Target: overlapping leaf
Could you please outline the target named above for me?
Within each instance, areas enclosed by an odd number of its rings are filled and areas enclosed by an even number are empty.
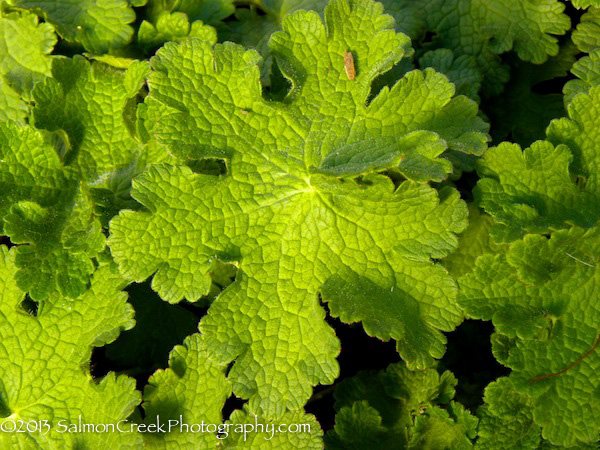
[[[592,87],[600,85],[600,48],[591,52],[590,55],[583,57],[574,64],[571,71],[578,79],[574,80],[571,80],[565,84],[563,91],[564,95],[564,102],[567,107],[576,96],[582,93],[588,93]]]
[[[77,300],[66,300],[58,294],[41,304],[35,318],[20,305],[26,295],[14,282],[16,249],[9,251],[2,245],[0,251],[0,357],[3,362],[0,366],[0,423],[3,431],[11,431],[14,421],[47,421],[49,427],[30,427],[24,433],[12,432],[0,432],[0,447],[5,448],[96,448],[103,446],[138,449],[141,442],[139,435],[132,433],[81,433],[65,432],[69,426],[78,427],[80,422],[87,424],[115,424],[129,416],[140,399],[133,380],[123,376],[118,377],[111,373],[98,382],[92,379],[87,368],[93,346],[101,346],[115,339],[121,330],[133,327],[133,311],[126,303],[126,295],[120,291],[125,283],[115,271],[106,266],[96,271],[91,289]]]
[[[592,87],[588,92],[576,96],[568,106],[569,117],[552,121],[547,131],[548,141],[538,141],[522,152],[517,144],[503,143],[499,146],[489,150],[479,162],[478,171],[483,178],[478,184],[475,193],[484,209],[501,222],[503,239],[509,240],[522,237],[525,232],[544,233],[571,225],[590,227],[596,223],[599,217],[600,193],[598,178],[600,163],[600,154],[597,147],[598,131],[600,87]]]
[[[509,73],[497,55],[513,49],[521,59],[535,63],[542,63],[550,56],[558,53],[557,35],[562,35],[569,29],[570,23],[569,18],[563,13],[564,5],[556,0],[544,0],[533,2],[513,2],[505,0],[451,0],[431,0],[423,1],[414,0],[401,2],[402,8],[390,8],[390,12],[401,21],[403,16],[420,15],[422,26],[416,29],[420,33],[410,37],[418,38],[424,34],[422,30],[435,32],[431,45],[436,48],[446,48],[452,50],[456,57],[469,55],[475,58],[485,80],[484,89],[485,94],[498,94],[509,77]]]
[[[479,99],[478,95],[482,80],[482,76],[473,57],[466,55],[455,57],[452,51],[448,49],[437,49],[425,53],[419,60],[419,66],[422,68],[430,67],[447,76],[450,81],[456,86],[457,95],[464,95],[475,100]]]
[[[13,120],[22,123],[28,114],[28,106],[26,102],[30,100],[33,87],[35,83],[40,81],[50,74],[51,58],[50,54],[57,39],[53,27],[48,23],[39,24],[36,16],[25,11],[19,12],[8,12],[0,5],[0,100],[2,104],[0,110],[0,120]]]
[[[67,40],[81,43],[86,50],[95,53],[105,53],[110,50],[122,47],[129,43],[133,34],[133,29],[130,25],[135,19],[135,14],[128,0],[9,0],[12,5],[22,8],[27,8],[40,15],[53,25],[61,36]]]
[[[594,412],[600,407],[599,388],[600,353],[597,348],[600,340],[600,309],[596,300],[599,289],[600,231],[596,226],[588,231],[575,227],[568,230],[557,231],[548,239],[542,236],[530,235],[512,244],[506,255],[485,255],[478,258],[475,272],[458,279],[462,291],[458,301],[472,317],[493,321],[498,333],[507,337],[512,342],[503,349],[503,363],[513,370],[509,378],[517,392],[532,398],[534,422],[542,428],[542,436],[553,444],[580,447],[597,442],[600,431],[600,420]]]
[[[495,222],[491,216],[483,213],[476,207],[472,203],[469,206],[469,224],[466,230],[460,235],[458,245],[456,250],[446,257],[443,261],[444,266],[453,276],[457,277],[470,272],[474,269],[476,259],[483,254],[502,252],[506,245],[495,243],[491,235],[491,231]]]
[[[466,227],[466,209],[454,190],[447,188],[438,193],[425,184],[406,181],[396,190],[388,178],[377,175],[354,176],[398,165],[402,173],[417,180],[440,179],[451,169],[447,161],[436,157],[448,147],[475,153],[485,148],[484,123],[477,118],[475,104],[463,97],[452,99],[453,88],[446,78],[430,70],[410,73],[391,90],[384,89],[369,105],[365,105],[372,79],[401,58],[409,40],[389,29],[393,22],[373,1],[333,1],[326,11],[326,29],[315,12],[297,12],[284,21],[284,32],[274,35],[270,44],[294,88],[283,105],[262,99],[255,53],[229,43],[212,49],[208,43],[192,39],[177,45],[167,44],[154,59],[146,115],[156,123],[152,132],[182,159],[227,158],[229,174],[223,177],[201,176],[184,167],[156,167],[135,180],[133,196],[147,208],[148,212],[123,212],[111,222],[111,250],[123,273],[139,281],[154,274],[153,287],[166,300],[196,299],[209,289],[208,271],[216,259],[238,261],[240,269],[236,280],[213,304],[200,326],[211,359],[224,363],[237,359],[229,375],[235,394],[250,399],[251,410],[274,417],[303,405],[313,384],[331,382],[337,374],[338,343],[324,319],[317,295],[320,290],[333,315],[348,321],[363,321],[366,331],[383,339],[396,338],[401,355],[420,368],[443,354],[445,339],[439,330],[451,330],[462,318],[453,301],[457,290],[444,269],[429,260],[444,256],[456,246],[456,234]],[[354,51],[357,76],[350,80],[344,65],[344,53]],[[365,301],[365,291],[378,294]]]
[[[591,7],[581,18],[581,20],[576,29],[571,36],[573,41],[581,51],[588,53],[600,47],[600,7]]]
[[[16,264],[19,269],[16,274],[19,286],[37,300],[45,298],[48,294],[57,291],[68,297],[76,297],[87,288],[89,277],[94,269],[91,259],[104,248],[105,239],[99,222],[93,212],[93,205],[81,190],[79,181],[75,172],[63,166],[52,146],[44,142],[40,133],[29,127],[20,127],[10,123],[0,125],[0,184],[3,194],[0,198],[0,232],[7,235],[17,244],[28,244],[16,248]]]
[[[0,19],[0,33],[2,37],[0,41],[0,72],[7,83],[16,91],[27,99],[35,83],[50,75],[52,57],[50,55],[56,41],[54,29],[49,23],[38,23],[38,18],[33,14],[26,12],[8,12],[2,11]]]
[[[52,77],[39,84],[34,91],[34,98],[36,102],[34,113],[36,127],[52,131],[61,130],[66,133],[71,148],[65,157],[65,162],[78,170],[84,180],[95,181],[108,173],[127,168],[144,158],[143,146],[134,138],[135,122],[135,97],[144,81],[148,71],[147,63],[134,63],[124,72],[100,63],[91,63],[81,56],[76,56],[72,59],[56,59],[53,64]]]
[[[541,440],[541,429],[534,421],[532,412],[533,402],[528,397],[516,391],[508,378],[501,378],[487,386],[484,397],[485,403],[477,412],[479,419],[477,449],[491,449],[504,448],[535,449],[539,448]]]
[[[166,433],[144,433],[145,448],[187,448],[214,449],[218,441],[215,432],[189,431],[189,426],[195,424],[221,424],[222,420],[221,411],[226,399],[231,394],[231,387],[225,376],[226,365],[213,363],[207,356],[206,348],[198,333],[187,338],[181,346],[176,346],[170,354],[169,369],[157,371],[150,379],[144,391],[145,422],[149,425],[159,423],[167,424]],[[170,422],[173,430],[168,429]],[[182,424],[188,425],[188,430]]]
[[[569,118],[563,118],[552,121],[547,131],[548,140],[555,145],[564,144],[568,146],[573,155],[573,161],[569,168],[572,174],[580,178],[580,184],[585,191],[594,195],[596,199],[600,199],[600,150],[597,145],[600,135],[600,87],[592,87],[588,93],[576,96],[568,106]]]
[[[537,140],[544,139],[546,129],[551,120],[564,116],[566,112],[563,97],[559,91],[553,92],[543,87],[552,84],[558,84],[561,78],[566,77],[575,62],[578,51],[574,44],[568,41],[560,48],[558,55],[551,57],[542,65],[522,61],[516,57],[506,58],[510,64],[512,74],[511,79],[505,86],[502,94],[491,99],[487,109],[491,123],[493,123],[492,138],[498,142],[509,140],[524,147],[528,146]]]
[[[212,27],[204,25],[202,21],[198,21],[190,22],[187,16],[183,13],[177,12],[172,13],[166,12],[162,12],[156,19],[156,23],[153,24],[147,21],[142,22],[138,31],[137,40],[139,45],[149,51],[157,48],[166,42],[171,41],[179,41],[187,37],[195,37],[215,43],[217,39],[216,30]]]
[[[191,22],[199,20],[212,25],[217,25],[223,19],[231,15],[234,11],[233,0],[204,0],[200,1],[194,0],[147,0],[147,15],[154,24],[159,16],[164,13],[180,12],[185,13]]]
[[[270,78],[273,74],[272,69],[274,59],[268,44],[271,35],[275,32],[281,30],[284,16],[298,10],[312,10],[322,15],[325,7],[328,2],[324,0],[260,0],[256,8],[238,8],[235,12],[235,20],[225,22],[219,25],[219,36],[221,41],[231,41],[257,50],[263,58],[260,62],[261,78],[263,85],[269,86],[271,82]]]
[[[573,182],[568,168],[574,157],[567,146],[561,144],[556,147],[546,141],[537,141],[524,151],[516,144],[504,143],[497,147],[490,149],[478,164],[478,171],[484,178],[478,182],[476,194],[480,199],[481,206],[503,224],[509,235],[515,237],[521,236],[526,232],[545,233],[552,229],[562,228],[572,224],[589,227],[598,220],[597,208],[598,198]]]
[[[278,421],[267,420],[249,411],[247,407],[241,410],[235,410],[228,421],[222,423],[221,411],[227,398],[231,393],[231,386],[225,377],[226,365],[213,363],[210,359],[204,343],[199,334],[188,336],[182,346],[176,346],[171,353],[168,369],[157,371],[150,379],[144,393],[145,424],[149,426],[162,422],[164,432],[144,434],[145,448],[170,448],[191,447],[202,449],[227,448],[275,448],[322,448],[322,430],[313,416],[298,412],[288,412]]]
[[[361,372],[357,376],[343,381],[336,389],[336,422],[334,430],[327,433],[325,441],[329,449],[365,448],[392,449],[403,448],[462,449],[472,448],[472,440],[476,434],[477,420],[459,404],[452,401],[457,380],[450,372],[445,372],[440,376],[435,370],[411,371],[403,364],[393,364],[387,368],[385,372]]]

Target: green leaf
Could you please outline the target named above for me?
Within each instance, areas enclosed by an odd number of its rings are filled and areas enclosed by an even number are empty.
[[[125,70],[127,69],[138,60],[135,59],[122,56],[106,55],[97,55],[90,53],[86,52],[82,55],[91,60],[98,61],[115,68]]]
[[[216,25],[223,19],[233,14],[234,10],[233,0],[204,0],[200,1],[194,0],[147,0],[147,14],[151,22],[155,23],[157,18],[163,13],[180,12],[185,13],[191,22],[200,20],[211,25]]]
[[[217,38],[216,30],[212,26],[204,25],[202,21],[195,21],[190,24],[186,14],[178,12],[171,13],[167,12],[162,12],[156,19],[155,25],[145,20],[141,23],[137,36],[138,44],[147,51],[158,48],[167,41],[179,41],[187,37],[195,37],[206,40],[215,45]]]
[[[313,10],[322,16],[327,2],[326,0],[258,0],[257,8],[253,7],[249,9],[239,8],[235,10],[235,20],[227,21],[220,24],[218,28],[220,41],[230,41],[243,45],[244,47],[256,49],[263,58],[259,63],[261,74],[261,81],[264,86],[270,86],[273,73],[274,58],[268,44],[271,35],[275,32],[281,30],[284,16],[298,10]]]
[[[496,0],[491,3],[479,0],[474,0],[473,4],[482,18],[481,31],[493,38],[488,42],[492,51],[499,54],[514,49],[521,59],[539,64],[547,60],[548,56],[558,55],[559,48],[556,36],[565,34],[570,29],[570,21],[567,15],[563,13],[565,5],[555,0],[542,0],[535,2],[518,3],[507,2],[503,0]]]
[[[430,0],[423,2],[413,1],[424,23],[424,29],[436,33],[430,46],[436,48],[446,48],[452,50],[456,58],[467,54],[475,59],[484,77],[484,93],[497,94],[501,92],[502,86],[509,78],[509,73],[497,55],[513,49],[521,59],[538,64],[544,62],[550,56],[556,55],[559,49],[555,35],[563,35],[570,27],[569,17],[563,14],[564,5],[556,0],[542,0],[534,2],[513,2],[502,0]],[[403,9],[397,15],[403,14]],[[410,8],[406,13],[411,14]]]
[[[397,32],[406,34],[414,40],[420,38],[425,28],[425,20],[420,10],[421,5],[417,2],[413,0],[382,0],[381,2],[384,6],[385,13],[390,14],[395,20],[395,28]]]
[[[93,206],[81,190],[75,172],[63,166],[53,148],[44,142],[41,134],[32,128],[16,126],[10,123],[0,124],[0,184],[3,194],[0,200],[0,231],[9,236],[15,244],[25,244],[16,249],[16,264],[19,269],[16,275],[20,287],[37,300],[43,299],[50,293],[57,291],[68,297],[77,297],[86,289],[94,267],[91,260],[103,249],[105,239],[99,222],[93,214]]]
[[[209,359],[204,342],[199,334],[195,334],[185,339],[183,344],[174,348],[170,355],[169,368],[155,372],[144,390],[144,401],[142,405],[145,412],[145,424],[150,425],[159,422],[167,425],[166,433],[144,433],[145,448],[201,448],[206,449],[217,448],[217,436],[213,432],[189,432],[181,425],[222,424],[221,411],[226,399],[231,395],[231,387],[225,376],[226,365],[213,362]],[[169,432],[169,423],[174,426]]]
[[[478,437],[476,448],[483,450],[494,450],[499,448],[510,449],[538,449],[541,441],[541,428],[534,422],[532,409],[533,401],[526,396],[516,391],[508,378],[504,377],[488,385],[485,390],[484,400],[485,404],[476,412],[479,418]]]
[[[222,23],[218,28],[219,40],[223,42],[228,41],[234,42],[243,45],[244,47],[256,49],[261,54],[263,59],[260,62],[261,81],[264,86],[269,86],[273,69],[274,59],[269,48],[268,43],[271,35],[275,32],[281,30],[281,19],[279,16],[270,14],[259,14],[256,9],[246,9],[238,8],[235,13],[235,20]]]
[[[589,53],[600,47],[600,7],[591,7],[581,18],[581,20],[576,29],[572,35],[573,42],[577,45],[578,49],[584,52]]]
[[[135,137],[135,97],[144,82],[149,70],[148,64],[143,62],[133,62],[125,72],[97,62],[91,63],[79,55],[71,59],[56,59],[53,64],[53,77],[36,86],[34,93],[36,104],[34,114],[36,127],[51,131],[62,130],[68,135],[71,147],[65,158],[65,163],[76,169],[84,180],[98,182],[132,165],[142,166],[138,171],[143,170],[143,164],[139,164],[140,160],[145,161],[148,150]]]
[[[512,244],[506,255],[484,255],[478,259],[475,272],[458,279],[462,291],[458,301],[471,317],[493,321],[497,332],[515,340],[514,346],[508,349],[508,356],[504,362],[512,371],[509,378],[517,392],[532,398],[534,422],[542,427],[542,436],[554,445],[579,446],[596,443],[600,430],[600,418],[593,412],[600,407],[598,375],[600,368],[600,354],[596,348],[599,342],[598,327],[600,312],[596,300],[600,276],[598,265],[600,254],[600,229],[596,227],[587,231],[574,227],[569,230],[556,231],[549,240],[542,236],[530,235]],[[577,411],[577,414],[565,414],[565,411]]]
[[[563,118],[552,121],[547,131],[548,140],[555,145],[564,144],[568,146],[573,155],[573,161],[569,167],[571,173],[581,178],[580,183],[585,191],[593,194],[596,199],[600,198],[600,152],[596,143],[600,140],[600,87],[592,87],[588,93],[579,95],[572,100],[568,107],[569,118]]]
[[[47,23],[38,23],[38,19],[35,15],[25,11],[8,13],[3,10],[0,14],[0,67],[0,73],[4,78],[3,82],[11,86],[15,92],[28,99],[35,83],[41,81],[50,75],[52,58],[50,55],[56,42],[56,37],[53,26]]]
[[[31,98],[31,91],[35,83],[40,81],[50,74],[50,68],[52,59],[50,55],[56,41],[56,37],[52,26],[46,23],[38,24],[38,17],[25,11],[17,12],[7,12],[5,5],[0,5],[0,121],[12,120],[24,125],[30,109],[28,103]]]
[[[509,59],[512,76],[510,81],[506,85],[502,94],[494,98],[489,102],[487,111],[494,126],[491,133],[494,141],[510,140],[524,147],[531,145],[536,140],[544,139],[546,129],[551,120],[565,115],[564,99],[560,93],[539,93],[538,87],[547,90],[544,85],[560,83],[560,78],[566,77],[575,62],[578,51],[574,44],[568,41],[560,48],[559,54],[550,58],[543,64],[535,64],[521,61],[515,57]]]
[[[22,98],[3,77],[0,77],[0,122],[11,121],[21,124],[25,124],[25,119],[29,113],[29,109],[27,103]]]
[[[460,235],[457,249],[443,260],[443,265],[453,276],[457,277],[470,272],[474,269],[476,260],[480,255],[491,253],[500,253],[505,247],[505,245],[496,243],[490,234],[495,221],[492,217],[481,212],[481,210],[470,203],[468,211],[469,213],[469,224],[466,230]]]
[[[327,433],[325,440],[327,447],[333,449],[364,448],[392,449],[403,448],[445,449],[460,449],[473,447],[471,441],[476,435],[477,420],[460,405],[452,401],[457,380],[450,372],[444,372],[441,376],[433,369],[418,371],[411,371],[402,363],[390,365],[385,372],[361,372],[354,377],[342,381],[337,387],[335,393],[336,424],[334,430]]]
[[[573,181],[569,172],[569,165],[574,158],[566,145],[554,146],[546,141],[537,141],[523,152],[517,144],[503,143],[497,147],[489,149],[478,162],[478,172],[482,178],[478,183],[474,193],[483,208],[511,231],[512,236],[522,236],[525,232],[538,233],[546,233],[552,229],[563,228],[573,224],[585,227],[593,226],[600,216],[597,214],[599,198]]]
[[[406,446],[406,438],[401,433],[399,436],[387,430],[382,424],[382,419],[377,410],[369,405],[368,401],[357,401],[353,404],[342,408],[337,412],[336,417],[335,430],[327,433],[325,440],[326,445],[328,449],[368,448],[372,446],[382,450],[396,448],[400,445]]]
[[[389,178],[373,174],[343,181],[329,174],[337,167],[333,163],[327,174],[318,173],[329,153],[336,151],[339,164],[350,164],[357,143],[371,140],[375,148],[395,138],[400,146],[414,129],[438,134],[450,146],[473,152],[484,149],[486,138],[474,104],[463,96],[452,100],[453,86],[432,70],[411,73],[391,91],[385,89],[366,107],[371,79],[401,58],[408,40],[390,30],[391,18],[380,15],[381,8],[366,0],[351,3],[336,0],[326,10],[329,34],[315,12],[297,12],[284,19],[284,32],[273,36],[271,45],[295,87],[285,103],[267,102],[261,96],[256,53],[231,44],[212,46],[195,38],[164,46],[154,58],[146,113],[156,122],[152,133],[181,159],[227,158],[228,175],[219,177],[195,174],[185,167],[154,167],[134,181],[133,196],[148,209],[144,212],[123,212],[111,222],[110,250],[125,275],[140,282],[155,273],[152,286],[166,301],[194,300],[206,293],[210,285],[209,269],[216,259],[239,263],[238,279],[217,298],[200,325],[211,358],[224,364],[236,359],[228,377],[237,396],[250,399],[250,409],[267,417],[281,416],[287,409],[299,409],[310,395],[311,385],[332,382],[338,371],[335,359],[340,345],[323,319],[324,314],[317,295],[329,281],[325,299],[336,314],[352,321],[364,320],[367,331],[383,339],[396,338],[402,353],[410,355],[416,367],[423,367],[442,355],[445,339],[439,330],[451,331],[463,318],[454,302],[455,286],[445,270],[430,260],[447,255],[456,245],[456,235],[466,227],[466,209],[457,192],[449,188],[438,193],[425,184],[406,181],[396,190]],[[436,157],[427,168],[427,152],[405,148],[405,161],[422,161],[422,172],[438,170]],[[368,159],[343,172],[352,176],[390,166]],[[359,301],[362,286],[387,294],[376,299],[377,309]],[[357,78],[349,80],[344,67],[344,51],[356,52]],[[331,288],[339,279],[350,283],[346,292]],[[409,311],[411,316],[394,318],[398,311]]]
[[[473,57],[469,55],[463,55],[455,58],[453,52],[448,49],[438,49],[425,53],[419,60],[419,66],[423,68],[430,67],[441,73],[445,74],[448,78],[456,87],[456,91],[458,95],[464,95],[475,100],[479,100],[478,94],[482,80],[482,76]]]
[[[566,83],[563,89],[565,106],[568,107],[574,98],[581,93],[589,93],[589,91],[592,87],[600,85],[600,48],[591,52],[589,56],[586,56],[577,61],[573,66],[571,72],[580,79],[576,80],[571,80]]]
[[[600,7],[600,0],[571,0],[571,2],[576,8],[580,9],[587,8],[590,6]]]
[[[48,22],[55,26],[57,31],[64,39],[81,43],[86,50],[95,53],[105,53],[113,49],[117,49],[128,44],[133,34],[133,29],[129,24],[135,20],[135,14],[127,0],[9,0],[15,6],[29,9],[41,16]]]
[[[0,433],[1,448],[98,448],[102,446],[125,448],[133,448],[142,444],[139,435],[132,433],[70,433],[60,426],[77,427],[80,420],[86,424],[114,424],[129,417],[140,400],[134,380],[110,373],[100,381],[93,380],[88,369],[92,347],[101,346],[115,339],[120,331],[133,327],[133,311],[126,301],[126,295],[120,291],[126,283],[107,265],[95,272],[91,289],[76,300],[66,300],[57,294],[41,305],[35,318],[20,306],[26,295],[15,283],[14,276],[17,270],[15,263],[16,251],[0,246],[0,357],[3,362],[0,368],[0,422],[3,430],[12,428],[11,421],[47,421],[51,428],[20,433]]]
[[[475,438],[478,421],[478,419],[474,417],[460,403],[452,402],[445,409],[435,406],[427,409],[423,415],[416,418],[414,432],[410,443],[410,447],[434,450],[436,449],[455,450],[470,449],[474,446],[471,440]]]

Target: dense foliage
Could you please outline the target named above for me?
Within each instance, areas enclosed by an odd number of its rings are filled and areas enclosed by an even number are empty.
[[[0,448],[163,448],[502,449],[597,448],[600,441],[600,115],[600,1],[594,0],[326,0],[9,0],[0,4]],[[214,425],[204,432],[157,426],[171,422]],[[95,433],[80,430],[81,424],[128,425]],[[308,425],[302,432],[280,431],[291,424]],[[274,426],[279,432],[257,431],[258,426]]]

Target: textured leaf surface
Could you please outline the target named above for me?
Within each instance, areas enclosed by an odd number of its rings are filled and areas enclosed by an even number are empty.
[[[439,330],[451,330],[463,319],[453,302],[456,287],[444,269],[429,260],[445,256],[456,246],[456,234],[466,227],[466,209],[454,189],[445,189],[439,193],[426,185],[407,181],[396,190],[388,178],[376,175],[342,181],[330,174],[353,176],[399,163],[402,171],[419,179],[436,176],[447,163],[434,157],[449,145],[471,152],[483,147],[486,139],[473,104],[463,96],[452,100],[453,89],[446,79],[432,71],[411,73],[391,91],[386,89],[367,107],[364,103],[373,77],[402,57],[408,39],[389,30],[391,18],[379,15],[381,9],[369,1],[334,1],[327,9],[328,32],[316,13],[297,12],[284,21],[284,32],[273,36],[271,46],[281,58],[283,71],[294,81],[293,93],[284,104],[263,101],[258,81],[257,54],[227,43],[212,50],[207,42],[191,39],[177,45],[167,44],[154,59],[147,104],[149,117],[156,117],[155,135],[181,158],[227,157],[229,174],[223,177],[201,176],[181,167],[156,167],[134,181],[134,196],[149,212],[124,212],[111,223],[110,249],[124,274],[140,281],[154,274],[153,287],[166,301],[195,300],[207,291],[210,280],[207,273],[216,258],[240,263],[236,281],[213,304],[200,326],[212,358],[224,363],[237,359],[229,375],[236,395],[250,399],[251,409],[267,416],[280,415],[287,409],[297,409],[309,397],[311,384],[332,382],[337,373],[338,342],[324,320],[317,294],[321,289],[333,315],[348,321],[363,321],[367,331],[383,339],[396,338],[400,354],[420,368],[443,355],[445,339]],[[357,79],[349,80],[344,69],[344,51],[356,51]],[[371,303],[363,301],[365,289],[379,294]]]
[[[179,41],[187,37],[195,37],[206,40],[214,44],[217,40],[216,30],[212,26],[204,25],[202,21],[195,21],[190,24],[189,20],[186,14],[178,12],[171,13],[167,12],[162,12],[156,19],[156,24],[145,21],[141,23],[137,36],[138,44],[148,51],[159,47],[167,41]]]
[[[0,249],[0,357],[3,362],[0,368],[0,409],[3,413],[0,422],[11,429],[10,420],[47,420],[51,427],[50,432],[0,433],[1,448],[64,448],[71,447],[96,448],[103,446],[126,448],[138,448],[142,441],[136,434],[128,433],[59,433],[58,423],[62,420],[64,425],[78,424],[79,418],[85,423],[115,423],[128,417],[140,400],[134,380],[111,373],[98,382],[93,380],[85,366],[89,364],[92,346],[101,346],[115,339],[121,330],[133,327],[133,310],[126,304],[126,295],[120,291],[124,284],[123,279],[106,266],[96,271],[91,289],[75,301],[56,296],[41,304],[36,317],[30,315],[20,306],[26,294],[18,288],[14,280],[16,270],[14,249],[9,252],[3,245]]]
[[[27,104],[17,92],[13,89],[11,85],[4,80],[4,78],[0,78],[0,121],[12,121],[23,125],[29,112],[29,109]]]
[[[510,234],[514,236],[522,235],[526,232],[545,233],[552,229],[564,228],[571,224],[587,227],[594,225],[599,217],[598,198],[574,182],[569,172],[569,165],[574,158],[566,145],[554,146],[546,141],[537,141],[524,151],[516,144],[504,143],[487,151],[483,158],[478,161],[478,172],[483,178],[478,182],[475,193],[484,209],[510,230]]]
[[[459,302],[472,317],[493,321],[497,332],[515,340],[514,346],[508,350],[507,358],[503,363],[513,370],[509,378],[519,393],[532,397],[534,421],[542,427],[542,436],[553,444],[574,446],[595,443],[600,431],[600,420],[594,412],[600,407],[599,388],[600,353],[597,348],[599,340],[600,309],[596,300],[600,281],[598,266],[600,256],[600,233],[598,227],[586,231],[575,227],[553,233],[550,239],[541,236],[529,235],[513,244],[506,255],[484,255],[478,259],[475,272],[459,279],[461,290]]]
[[[361,448],[395,449],[401,448],[448,449],[472,448],[472,440],[476,434],[477,419],[452,400],[457,380],[450,372],[445,372],[440,376],[435,370],[411,371],[403,364],[392,364],[383,372],[361,372],[356,376],[345,380],[338,385],[335,392],[336,423],[334,430],[327,433],[325,441],[328,448],[338,449]],[[444,405],[444,410],[437,405]]]
[[[582,93],[588,93],[592,87],[600,85],[600,48],[591,52],[589,56],[586,56],[577,61],[573,66],[571,72],[579,79],[575,80],[571,80],[565,84],[563,91],[564,95],[564,102],[567,107],[576,96]]]
[[[127,0],[10,0],[13,5],[31,10],[42,16],[55,27],[60,35],[67,40],[81,43],[86,50],[96,53],[105,53],[109,50],[122,47],[129,43],[133,33],[133,29],[129,24],[135,20],[135,14]]]
[[[423,415],[416,418],[414,433],[409,445],[415,448],[455,450],[470,449],[474,446],[471,440],[475,438],[478,421],[474,416],[459,403],[455,402],[450,402],[445,409],[435,406],[427,409]]]
[[[53,26],[46,23],[39,24],[37,16],[26,11],[9,13],[0,12],[0,72],[4,78],[4,82],[12,87],[14,91],[27,99],[35,83],[50,75],[52,57],[48,55],[52,52],[56,39]]]
[[[221,41],[231,41],[256,50],[260,53],[263,59],[259,62],[262,84],[268,87],[271,83],[273,56],[268,45],[269,39],[273,33],[282,29],[282,22],[284,16],[298,10],[308,10],[317,11],[322,17],[325,7],[328,2],[324,0],[266,0],[257,2],[259,9],[253,8],[248,9],[238,8],[235,12],[235,20],[225,22],[219,25],[219,36]]]
[[[597,144],[600,139],[600,87],[592,87],[587,94],[579,95],[573,99],[568,108],[569,117],[552,121],[547,131],[548,140],[555,145],[564,144],[568,146],[573,155],[573,161],[569,167],[572,174],[582,178],[584,190],[600,198],[600,150]]]
[[[33,93],[36,103],[34,114],[36,126],[50,131],[63,130],[68,136],[71,148],[64,161],[79,171],[83,179],[92,180],[136,163],[143,155],[143,146],[132,136],[135,116],[128,121],[127,110],[143,83],[148,70],[147,63],[133,63],[125,73],[101,63],[90,63],[81,56],[76,56],[72,59],[56,59],[53,64],[53,76],[37,86]]]
[[[93,214],[93,206],[81,190],[76,174],[63,166],[53,148],[44,142],[40,133],[33,129],[7,123],[0,125],[0,184],[3,194],[0,198],[0,232],[9,236],[14,243],[21,244],[16,251],[17,279],[20,287],[37,300],[45,298],[48,294],[57,291],[68,297],[76,297],[87,288],[89,277],[94,269],[91,259],[104,248],[105,239],[99,222]]]
[[[170,420],[179,422],[169,433],[144,433],[145,448],[184,448],[215,449],[218,441],[215,432],[185,432],[185,427],[182,432],[178,424],[218,424],[222,422],[221,411],[225,402],[231,392],[231,387],[225,376],[226,365],[214,363],[208,357],[205,345],[198,333],[188,337],[181,346],[176,346],[170,354],[169,369],[157,371],[150,379],[144,391],[144,399],[145,423],[149,425],[157,422],[166,423]]]
[[[234,11],[233,0],[204,0],[200,1],[196,0],[147,0],[147,13],[153,23],[159,15],[165,12],[181,12],[186,14],[191,22],[201,20],[212,25],[216,25],[223,19],[231,15]]]
[[[469,207],[469,224],[466,230],[460,235],[457,249],[443,260],[443,265],[453,276],[457,277],[473,271],[476,259],[480,256],[484,254],[501,252],[505,246],[495,242],[490,234],[495,220],[490,216],[481,212],[481,210],[471,204]]]
[[[456,91],[458,95],[464,95],[475,100],[479,99],[478,95],[482,80],[482,76],[480,72],[475,59],[468,55],[463,55],[456,58],[451,50],[447,49],[438,49],[425,53],[419,60],[419,66],[423,68],[430,67],[441,73],[445,74],[448,78],[456,87]]]
[[[517,392],[508,378],[501,378],[487,386],[484,398],[485,404],[476,412],[479,418],[478,437],[476,448],[484,450],[488,449],[493,450],[500,448],[507,449],[538,449],[541,441],[541,429],[534,421],[532,412],[533,402],[526,396]]]
[[[592,7],[581,18],[581,20],[576,29],[572,35],[572,39],[580,50],[588,53],[596,49],[600,48],[600,7]]]
[[[52,50],[56,41],[54,29],[50,24],[38,24],[38,17],[25,11],[8,13],[3,8],[0,12],[0,121],[11,120],[23,124],[29,113],[29,107],[27,103],[31,97],[31,91],[35,83],[40,81],[50,74],[51,58],[49,54]]]
[[[521,59],[535,63],[542,63],[550,56],[558,53],[557,35],[563,35],[570,27],[569,17],[562,13],[565,6],[556,0],[543,0],[532,2],[514,2],[503,0],[434,0],[420,1],[405,2],[406,7],[396,12],[395,17],[413,13],[415,7],[423,20],[425,29],[436,33],[431,44],[437,48],[446,48],[452,50],[455,56],[469,55],[475,58],[485,78],[484,91],[488,93],[499,93],[503,84],[508,80],[508,72],[497,55],[513,49]]]

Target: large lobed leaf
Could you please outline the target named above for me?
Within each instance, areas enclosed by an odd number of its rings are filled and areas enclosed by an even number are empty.
[[[452,168],[448,161],[437,157],[448,147],[477,154],[485,148],[487,126],[478,118],[475,104],[464,97],[453,98],[453,85],[432,70],[410,72],[391,90],[386,88],[367,106],[371,80],[397,62],[408,49],[408,39],[390,29],[393,22],[375,2],[336,0],[327,7],[325,27],[316,12],[297,12],[284,19],[284,31],[273,36],[270,45],[293,88],[283,104],[262,99],[256,53],[231,44],[215,46],[193,39],[163,47],[152,61],[145,126],[182,159],[226,158],[229,175],[220,177],[199,175],[184,167],[165,166],[153,168],[134,181],[133,196],[148,209],[144,212],[125,211],[111,222],[110,248],[124,275],[140,281],[154,274],[153,287],[168,302],[198,299],[210,286],[209,270],[217,259],[238,262],[238,279],[217,298],[200,324],[209,357],[223,364],[236,360],[228,376],[238,397],[249,398],[251,409],[272,418],[304,404],[314,384],[332,382],[338,371],[335,359],[340,347],[331,329],[323,322],[324,312],[318,301],[319,291],[334,315],[345,321],[362,321],[368,334],[397,341],[399,353],[415,367],[424,367],[443,355],[445,339],[440,330],[451,331],[463,318],[454,301],[456,286],[444,269],[430,260],[448,254],[456,245],[456,234],[466,227],[466,208],[455,190],[447,188],[437,192],[426,184],[407,180],[396,189],[387,177],[370,173],[393,166],[413,180],[443,179]],[[344,52],[353,52],[357,78],[347,77]]]

